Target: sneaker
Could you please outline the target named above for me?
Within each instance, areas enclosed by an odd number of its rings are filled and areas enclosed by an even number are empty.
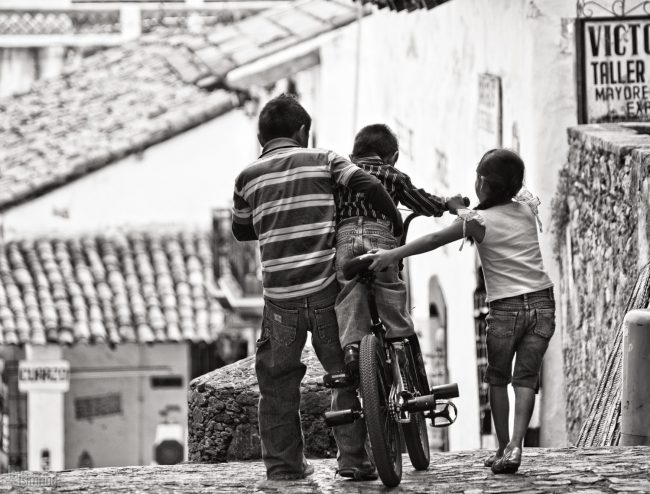
[[[298,480],[306,478],[314,473],[314,467],[312,463],[308,461],[304,461],[304,469],[302,473],[292,472],[280,472],[269,475],[267,475],[267,480],[276,480],[280,481],[287,480]]]
[[[371,466],[358,468],[356,467],[350,467],[338,469],[335,473],[342,477],[349,478],[353,479],[355,481],[373,481],[379,479],[375,468]]]

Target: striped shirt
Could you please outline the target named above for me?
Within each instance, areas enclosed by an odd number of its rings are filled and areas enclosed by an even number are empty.
[[[291,139],[281,138],[270,141],[264,148],[262,155],[237,177],[235,185],[233,215],[233,232],[236,226],[252,226],[260,246],[263,280],[264,296],[273,299],[285,299],[306,296],[323,289],[335,280],[335,220],[336,210],[333,192],[335,184],[345,188],[359,168],[331,151],[301,147]]]
[[[439,197],[429,194],[425,190],[416,188],[411,182],[410,177],[393,166],[385,164],[377,155],[355,159],[354,163],[363,170],[379,179],[390,195],[395,204],[400,203],[417,213],[426,216],[441,216],[447,209],[444,198]],[[347,188],[339,187],[337,191],[337,201],[338,221],[353,217],[362,216],[378,219],[389,220],[386,216],[372,207],[363,193],[356,193]]]

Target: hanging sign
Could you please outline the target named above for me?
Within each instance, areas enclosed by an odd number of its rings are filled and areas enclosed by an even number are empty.
[[[578,46],[578,73],[579,123],[594,123],[624,121],[643,121],[650,120],[650,17],[611,17],[609,18],[589,18],[579,19],[576,39]]]
[[[68,361],[19,361],[18,372],[18,387],[20,392],[37,391],[56,391],[67,392],[69,388],[70,365]]]
[[[481,155],[488,150],[502,146],[502,112],[501,81],[500,77],[490,74],[485,73],[479,76],[478,120],[478,141],[479,151]]]

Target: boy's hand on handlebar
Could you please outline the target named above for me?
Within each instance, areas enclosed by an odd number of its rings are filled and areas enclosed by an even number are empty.
[[[363,256],[364,259],[371,259],[372,263],[368,269],[375,271],[381,271],[390,266],[394,264],[398,260],[393,256],[393,251],[389,250],[379,249],[373,249]]]
[[[448,198],[447,199],[446,204],[448,211],[452,214],[457,214],[457,210],[465,208],[469,205],[469,201],[465,198],[459,194]]]

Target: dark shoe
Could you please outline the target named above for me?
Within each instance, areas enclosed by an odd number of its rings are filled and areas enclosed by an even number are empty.
[[[492,467],[493,464],[502,457],[502,453],[500,456],[498,453],[494,453],[489,457],[484,460],[484,466],[487,467]]]
[[[359,370],[359,347],[358,343],[353,343],[345,346],[344,351],[344,362],[346,369],[351,376],[358,376]]]
[[[374,467],[364,467],[362,468],[352,467],[345,468],[339,469],[335,472],[342,477],[354,479],[352,480],[356,481],[370,481],[377,480],[378,476]]]
[[[520,447],[515,447],[510,450],[505,450],[503,456],[492,464],[491,470],[495,474],[511,474],[517,471],[521,463],[522,451]]]
[[[271,475],[267,475],[267,479],[270,480],[284,481],[285,480],[298,480],[306,478],[314,473],[314,466],[310,462],[306,461],[304,463],[304,469],[302,473],[292,472],[281,472],[275,473]]]

